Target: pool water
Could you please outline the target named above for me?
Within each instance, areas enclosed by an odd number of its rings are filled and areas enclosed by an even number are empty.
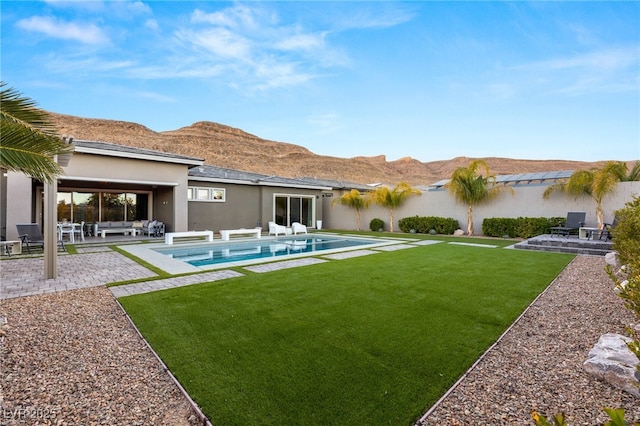
[[[154,250],[169,257],[188,263],[196,267],[259,259],[266,260],[275,257],[318,252],[379,244],[382,241],[370,239],[334,236],[310,236],[289,237],[277,239],[263,239],[233,243],[200,245],[180,248],[158,248]]]

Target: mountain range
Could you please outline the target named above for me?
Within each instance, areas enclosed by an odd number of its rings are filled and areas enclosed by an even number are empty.
[[[157,132],[137,123],[122,121],[79,117],[50,112],[51,120],[56,126],[60,134],[72,136],[76,139],[106,142],[202,158],[207,164],[250,172],[294,178],[305,177],[343,181],[362,184],[381,183],[395,184],[404,181],[414,185],[427,185],[450,177],[455,168],[468,166],[475,158],[461,157],[445,160],[422,162],[409,157],[388,161],[385,155],[370,157],[361,156],[348,158],[318,155],[299,145],[263,139],[239,129],[209,121],[198,122],[176,130]],[[562,160],[533,160],[492,157],[480,158],[487,163],[493,175],[586,169],[602,166],[607,161],[589,162]]]

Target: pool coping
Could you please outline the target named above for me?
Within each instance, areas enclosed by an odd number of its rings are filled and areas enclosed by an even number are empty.
[[[361,249],[368,249],[388,246],[410,241],[410,239],[386,238],[316,232],[308,235],[309,238],[316,236],[337,237],[342,237],[351,239],[373,241],[370,244],[308,252],[228,262],[202,266],[194,266],[180,260],[174,259],[155,250],[161,248],[213,247],[217,246],[251,242],[262,243],[266,241],[282,241],[291,240],[292,236],[252,238],[235,238],[229,241],[217,240],[210,242],[196,241],[179,243],[170,245],[162,243],[155,243],[136,245],[123,245],[118,248],[172,275],[203,272],[229,268],[246,266],[316,256],[321,256]],[[298,235],[297,238],[304,238],[306,235]]]

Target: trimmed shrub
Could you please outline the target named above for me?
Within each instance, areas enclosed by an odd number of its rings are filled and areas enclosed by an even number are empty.
[[[375,218],[370,221],[370,225],[369,226],[371,231],[379,231],[384,230],[384,221],[378,218]]]
[[[537,218],[520,217],[516,218],[487,218],[483,220],[482,231],[485,236],[500,237],[508,236],[512,238],[518,237],[521,238],[530,238],[534,236],[549,233],[551,227],[562,225],[566,219],[559,217],[547,218],[541,217]]]
[[[399,220],[398,224],[401,231],[407,233],[411,232],[412,229],[417,233],[427,234],[432,230],[439,234],[453,234],[454,231],[459,228],[458,221],[452,218],[435,217],[431,216],[427,217],[414,216],[405,218]]]

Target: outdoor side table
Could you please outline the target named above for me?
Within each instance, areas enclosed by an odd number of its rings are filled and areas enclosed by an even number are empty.
[[[0,241],[0,243],[1,253],[10,256],[13,254],[21,254],[22,252],[22,242],[20,241]]]

